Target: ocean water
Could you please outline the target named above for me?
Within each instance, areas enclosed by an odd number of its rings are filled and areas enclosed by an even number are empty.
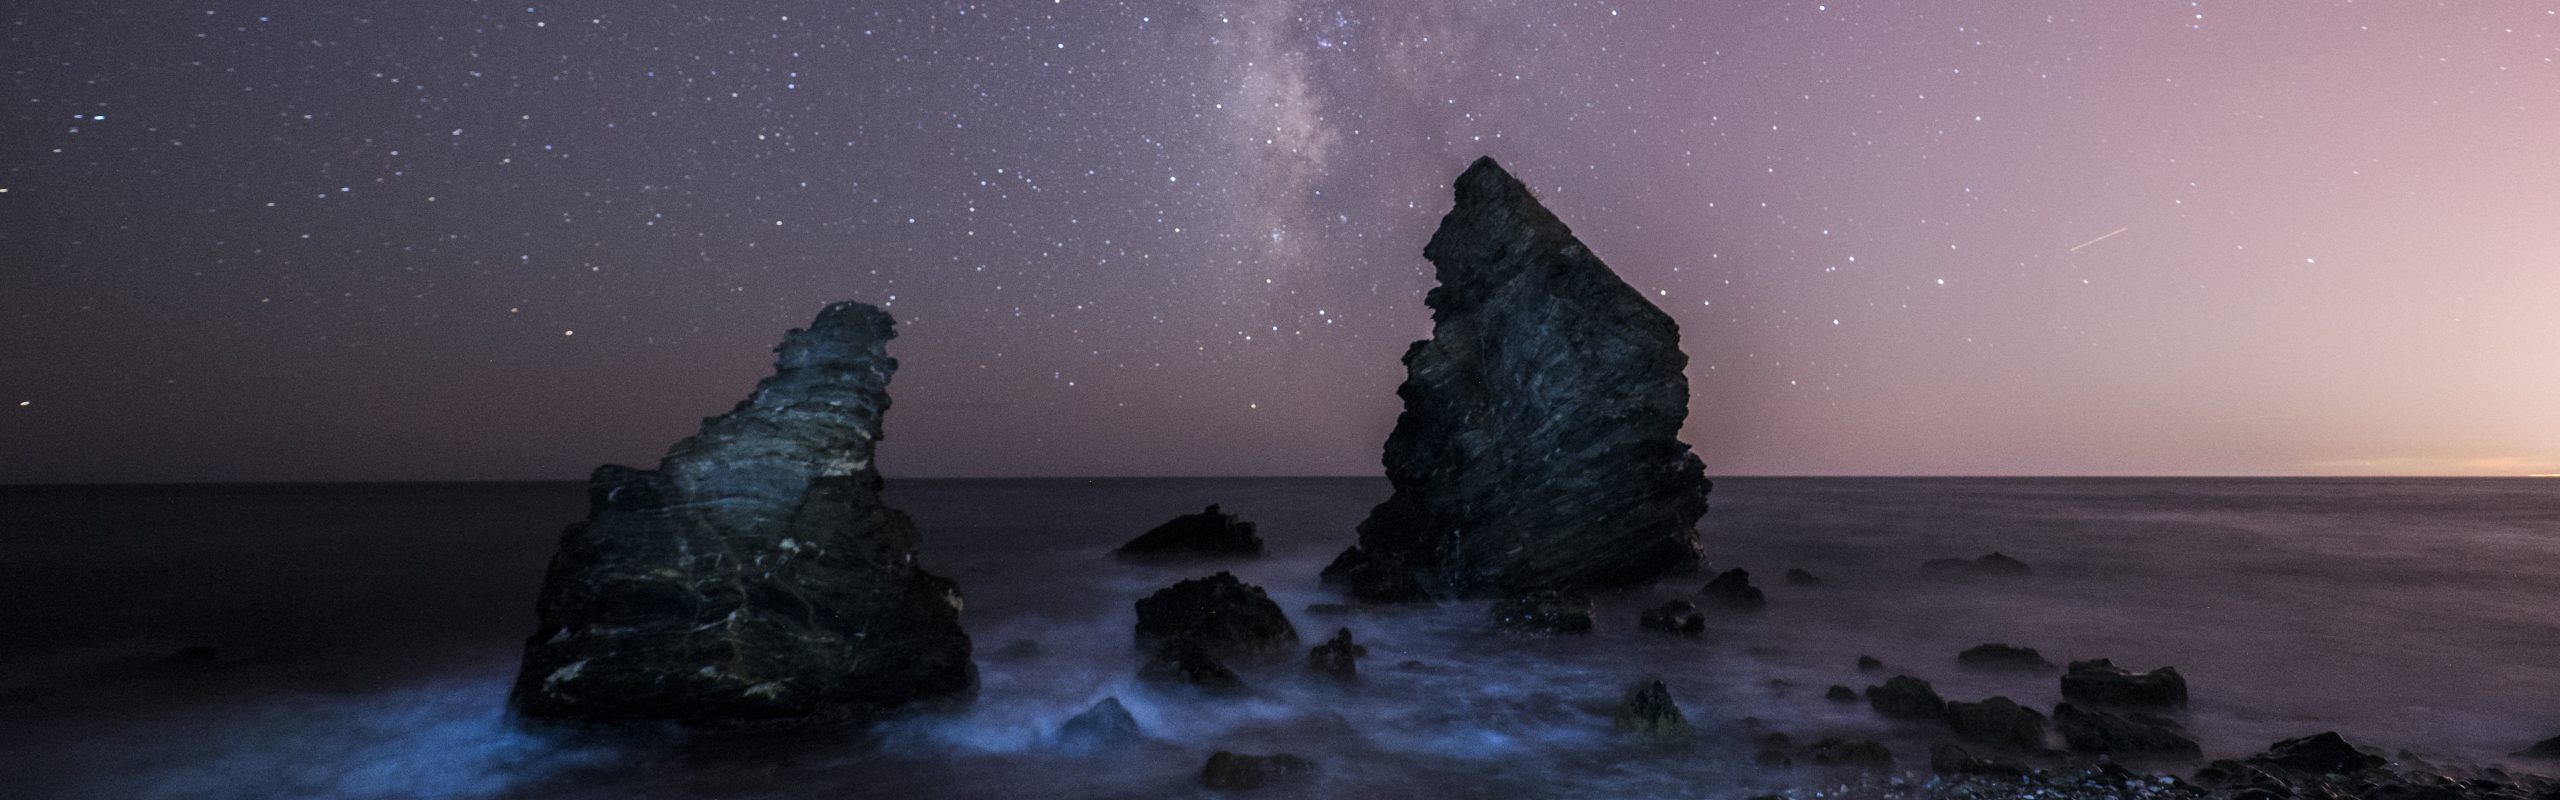
[[[2379,749],[2486,765],[2560,729],[2560,480],[1911,479],[1721,478],[1703,529],[1714,568],[1748,567],[1771,601],[1764,614],[1716,616],[1697,640],[1641,634],[1633,622],[1642,607],[1694,593],[1704,574],[1599,599],[1599,630],[1589,636],[1530,640],[1493,631],[1482,603],[1330,616],[1314,576],[1388,487],[1379,479],[893,481],[888,495],[925,529],[928,565],[963,584],[984,684],[974,702],[860,731],[710,742],[645,732],[613,741],[520,732],[501,707],[552,538],[585,511],[579,486],[563,484],[1,488],[0,769],[11,797],[221,798],[320,797],[1205,797],[1194,776],[1212,750],[1301,753],[1322,765],[1316,781],[1283,796],[1733,797],[1838,778],[1818,770],[1755,767],[1753,742],[1767,732],[1878,738],[1912,771],[1944,733],[1822,699],[1829,684],[1863,687],[1900,672],[1930,679],[1950,700],[2002,695],[2045,710],[2060,699],[2054,676],[1967,672],[1954,653],[1985,641],[2034,646],[2056,661],[2103,657],[2136,669],[2176,665],[2195,696],[2181,716],[2212,757],[2245,755],[2276,739],[2330,729]],[[1224,568],[1270,590],[1311,645],[1344,626],[1371,649],[1355,687],[1315,681],[1296,663],[1245,669],[1249,694],[1210,700],[1137,684],[1131,603],[1161,586]],[[1215,502],[1260,524],[1272,557],[1223,565],[1129,566],[1107,550],[1167,518]],[[1641,747],[1612,738],[1608,713],[1634,683],[1664,679],[1701,735],[1685,747]],[[1151,737],[1134,750],[1078,758],[1047,741],[1059,722],[1116,695]],[[1998,550],[2034,565],[2024,580],[1953,579],[1919,569],[1922,560]],[[1778,578],[1788,566],[1812,570],[1826,585],[1796,588]],[[1888,672],[1859,674],[1860,654],[1882,658]]]

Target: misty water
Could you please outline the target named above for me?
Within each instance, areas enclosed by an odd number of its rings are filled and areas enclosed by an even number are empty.
[[[1387,486],[1379,479],[892,481],[889,496],[925,530],[928,566],[962,583],[984,683],[973,702],[860,731],[711,742],[644,733],[612,741],[516,730],[501,706],[557,529],[584,514],[581,487],[565,484],[0,489],[0,582],[13,600],[0,626],[0,765],[14,797],[1141,797],[1205,795],[1195,776],[1210,751],[1297,752],[1322,766],[1306,795],[1733,797],[1838,778],[1818,770],[1755,767],[1752,742],[1766,732],[1879,738],[1914,772],[1944,732],[1823,699],[1827,685],[1865,686],[1901,672],[1929,679],[1952,700],[2004,695],[2046,711],[2060,699],[2055,677],[1960,670],[1954,653],[1985,641],[2034,646],[2056,661],[2104,657],[2134,669],[2178,666],[2195,698],[2181,716],[2212,758],[2248,754],[2279,738],[2332,729],[2375,748],[2485,765],[2560,728],[2560,480],[1719,479],[1704,532],[1714,567],[1746,566],[1770,595],[1764,614],[1715,614],[1696,640],[1638,632],[1640,608],[1695,592],[1704,575],[1600,599],[1595,634],[1538,640],[1495,632],[1481,602],[1380,613],[1324,614],[1315,575]],[[1244,697],[1206,699],[1138,684],[1131,603],[1157,588],[1222,568],[1269,589],[1309,646],[1345,626],[1371,649],[1356,686],[1319,681],[1298,662],[1244,669]],[[1151,526],[1213,502],[1260,524],[1272,557],[1221,565],[1123,566],[1106,551]],[[1682,748],[1639,747],[1611,735],[1609,713],[1634,682],[1663,678],[1702,735]],[[1128,705],[1152,741],[1135,749],[1078,758],[1046,741],[1059,722],[1112,695]],[[1920,569],[1923,560],[1998,550],[2034,566],[2024,580],[1958,579]],[[1826,585],[1798,588],[1778,579],[1788,566],[1814,571]],[[1859,673],[1860,654],[1882,658],[1886,673]]]

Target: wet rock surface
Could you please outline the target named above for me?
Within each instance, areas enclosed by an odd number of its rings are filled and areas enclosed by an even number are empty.
[[[2092,755],[2109,755],[2122,757],[2195,759],[2201,756],[2200,746],[2186,735],[2182,726],[2167,718],[2137,712],[2121,716],[2109,712],[2083,709],[2065,702],[2055,707],[2052,718],[2054,726],[2073,752]]]
[[[1969,741],[2021,751],[2033,751],[2042,749],[2048,720],[2040,712],[2021,706],[2008,698],[1996,696],[1979,702],[1950,702],[1946,704],[1946,721],[1950,729],[1958,736]]]
[[[1996,643],[1988,643],[1966,649],[1957,655],[1958,664],[1967,668],[1993,671],[2054,672],[2058,667],[2033,648]]]
[[[1643,630],[1680,635],[1700,635],[1705,627],[1705,619],[1695,604],[1682,600],[1672,600],[1646,610],[1639,615],[1639,627]]]
[[[1539,590],[1512,594],[1495,603],[1491,610],[1496,625],[1505,629],[1532,634],[1570,634],[1589,633],[1593,628],[1593,612],[1590,598],[1577,592],[1554,590]]]
[[[790,331],[778,347],[775,373],[759,382],[749,397],[670,448],[656,469],[600,466],[589,480],[590,516],[564,531],[537,601],[537,631],[530,637],[508,703],[525,720],[580,723],[661,722],[711,729],[808,727],[863,720],[909,703],[962,696],[975,688],[976,675],[956,585],[915,565],[921,537],[908,517],[880,500],[881,477],[871,457],[890,401],[886,389],[897,364],[884,351],[895,330],[888,314],[849,301],[827,306],[807,328]]]
[[[1635,688],[1622,703],[1613,719],[1613,727],[1618,733],[1655,744],[1674,744],[1688,741],[1693,736],[1693,730],[1662,681],[1657,680]]]
[[[1219,505],[1213,504],[1200,513],[1180,516],[1154,528],[1116,549],[1113,554],[1121,560],[1136,562],[1163,562],[1187,560],[1260,558],[1265,552],[1265,543],[1257,533],[1255,524],[1232,514],[1223,513]]]
[[[1144,735],[1136,720],[1116,697],[1108,697],[1062,724],[1056,734],[1056,740],[1061,750],[1076,755],[1087,755],[1128,746],[1143,741]]]
[[[1213,691],[1227,691],[1241,688],[1243,684],[1240,677],[1213,652],[1197,641],[1185,637],[1161,641],[1140,668],[1139,677],[1145,681],[1162,685],[1187,685]]]
[[[1931,748],[1931,771],[1947,775],[1976,775],[2020,777],[2030,774],[2033,770],[2025,764],[2009,759],[1990,756],[1978,756],[1957,745],[1951,744],[1938,744]]]
[[[1822,766],[1848,766],[1878,769],[1889,769],[1893,763],[1892,755],[1886,746],[1876,741],[1838,737],[1825,737],[1805,747],[1798,755],[1801,760]]]
[[[1368,648],[1355,642],[1349,628],[1340,628],[1332,638],[1310,650],[1308,657],[1309,668],[1316,673],[1339,680],[1349,681],[1357,678],[1357,660],[1368,655]]]
[[[2183,707],[2188,701],[2187,683],[2173,667],[2164,667],[2148,672],[2133,672],[2117,666],[2107,659],[2071,662],[2061,681],[2061,692],[2067,700],[2084,705],[2132,708],[2162,708]]]
[[[1412,345],[1403,359],[1409,375],[1397,392],[1406,404],[1384,448],[1384,465],[1395,492],[1358,526],[1358,543],[1324,571],[1325,582],[1368,602],[1408,602],[1432,595],[1497,596],[1524,589],[1580,589],[1631,585],[1694,569],[1701,555],[1696,523],[1706,510],[1709,485],[1699,459],[1676,437],[1688,413],[1689,395],[1677,325],[1594,256],[1523,184],[1487,158],[1476,161],[1456,182],[1456,201],[1424,251],[1439,281],[1426,298],[1434,319],[1433,338]]]
[[[1946,718],[1947,703],[1927,681],[1905,675],[1891,678],[1881,685],[1867,687],[1864,693],[1870,705],[1877,713],[1894,718],[1936,721]]]
[[[1175,639],[1191,640],[1221,660],[1262,663],[1291,657],[1299,642],[1298,634],[1286,615],[1261,587],[1245,583],[1228,572],[1221,571],[1209,577],[1182,581],[1136,602],[1135,644],[1143,651],[1152,651]]]
[[[1765,592],[1751,584],[1748,571],[1736,567],[1718,574],[1702,587],[1700,594],[1710,606],[1737,611],[1761,611],[1767,606]]]

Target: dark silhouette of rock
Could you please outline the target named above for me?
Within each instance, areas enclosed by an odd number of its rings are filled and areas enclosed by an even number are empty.
[[[1144,739],[1143,732],[1130,712],[1114,697],[1107,697],[1062,724],[1056,736],[1059,748],[1071,754],[1088,755],[1137,743]]]
[[[1890,717],[1936,721],[1944,719],[1947,704],[1927,681],[1904,675],[1891,678],[1879,686],[1870,686],[1865,689],[1865,695],[1873,709],[1879,713]]]
[[[1573,633],[1587,633],[1593,629],[1592,608],[1589,598],[1577,592],[1557,590],[1538,590],[1512,594],[1495,603],[1491,610],[1497,625],[1515,631],[1544,634]]]
[[[1299,782],[1311,777],[1317,769],[1315,762],[1292,754],[1246,755],[1219,750],[1208,759],[1200,776],[1201,785],[1214,790],[1225,791],[1250,790]]]
[[[2167,718],[2137,713],[2121,716],[2102,711],[2085,710],[2068,703],[2055,706],[2052,722],[2070,750],[2083,754],[2141,758],[2200,758],[2202,753],[2198,744],[2184,734],[2182,726]]]
[[[1694,732],[1661,680],[1656,680],[1632,690],[1614,717],[1613,726],[1617,732],[1653,743],[1670,744],[1687,742]]]
[[[1801,568],[1789,568],[1784,574],[1783,579],[1788,585],[1809,587],[1823,585],[1823,580],[1811,573]]]
[[[1435,266],[1439,285],[1426,296],[1434,318],[1433,338],[1413,345],[1403,358],[1409,376],[1397,392],[1406,405],[1385,445],[1383,462],[1395,492],[1360,524],[1358,542],[1324,570],[1325,581],[1369,602],[1406,602],[1435,594],[1497,596],[1525,589],[1582,589],[1631,585],[1694,569],[1701,555],[1695,524],[1706,511],[1709,486],[1700,461],[1677,436],[1688,411],[1689,394],[1675,321],[1618,278],[1517,180],[1488,158],[1478,160],[1456,181],[1456,201],[1423,253]]]
[[[1135,642],[1141,650],[1153,651],[1172,639],[1191,639],[1220,659],[1266,663],[1293,655],[1300,640],[1292,624],[1261,587],[1244,583],[1229,572],[1221,571],[1210,577],[1182,581],[1136,602]]]
[[[1340,628],[1330,640],[1311,649],[1308,655],[1308,663],[1311,670],[1341,680],[1351,680],[1357,677],[1357,659],[1368,655],[1368,648],[1354,642],[1351,632],[1346,628]]]
[[[1762,590],[1750,584],[1748,571],[1740,568],[1734,568],[1718,574],[1701,589],[1700,595],[1716,606],[1739,611],[1759,611],[1766,607],[1766,598]]]
[[[1806,760],[1823,766],[1850,766],[1883,769],[1891,768],[1893,761],[1889,750],[1883,744],[1870,740],[1854,740],[1837,737],[1826,737],[1808,746],[1800,755]]]
[[[1191,559],[1258,558],[1264,555],[1265,545],[1257,533],[1255,524],[1231,514],[1222,513],[1219,505],[1211,504],[1201,513],[1180,516],[1154,528],[1116,549],[1113,554],[1124,561],[1155,562]]]
[[[1838,703],[1856,703],[1860,698],[1858,692],[1844,685],[1832,685],[1826,691],[1825,696],[1827,700]]]
[[[1870,655],[1860,655],[1857,661],[1857,667],[1860,672],[1878,672],[1883,670],[1884,666],[1880,660]]]
[[[1977,775],[2000,777],[2016,777],[2028,775],[2032,771],[2024,764],[2004,758],[1975,756],[1960,746],[1942,743],[1931,747],[1931,770],[1939,774],[1964,776]]]
[[[1996,643],[1987,643],[1970,648],[1958,654],[1957,659],[1959,665],[1970,668],[1985,670],[2051,672],[2057,667],[2033,648]]]
[[[1705,620],[1695,604],[1681,600],[1672,600],[1642,612],[1639,618],[1640,629],[1682,635],[1697,635],[1703,632]]]
[[[2164,708],[2185,706],[2188,700],[2187,684],[2173,667],[2164,667],[2145,673],[2132,672],[2116,666],[2107,659],[2071,662],[2061,681],[2062,694],[2069,701],[2088,705],[2133,708]]]
[[[536,606],[538,620],[510,695],[510,707],[527,720],[592,723],[659,720],[703,729],[808,727],[870,718],[899,705],[968,694],[977,682],[956,585],[915,565],[921,537],[907,515],[883,504],[873,453],[890,400],[885,389],[897,365],[884,351],[895,330],[887,313],[847,301],[827,306],[808,328],[790,331],[779,346],[775,372],[730,412],[705,420],[696,434],[673,445],[654,471],[606,464],[590,477],[590,517],[563,532]]]
[[[2512,754],[2519,757],[2546,759],[2560,759],[2560,735],[2541,741],[2526,749]]]
[[[2275,742],[2264,753],[2245,759],[2246,763],[2266,769],[2281,770],[2310,775],[2344,774],[2384,765],[2384,759],[2360,751],[2334,732],[2323,733]]]
[[[1140,669],[1139,678],[1153,683],[1187,685],[1215,691],[1224,691],[1242,688],[1241,679],[1214,653],[1197,641],[1189,638],[1175,638],[1161,641]]]
[[[1946,704],[1946,721],[1952,731],[1960,737],[1974,742],[2025,751],[2040,750],[2043,746],[2047,721],[2042,714],[2018,704],[2008,698],[1996,696],[1979,702],[1950,702]]]
[[[2030,567],[2021,561],[1997,552],[1993,552],[1975,559],[1945,558],[1929,560],[1923,564],[1925,569],[1943,573],[1988,576],[2024,576],[2032,573]]]

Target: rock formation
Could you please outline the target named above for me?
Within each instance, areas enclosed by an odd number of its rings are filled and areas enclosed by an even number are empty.
[[[1116,549],[1113,555],[1124,561],[1145,562],[1226,558],[1259,558],[1265,554],[1265,542],[1257,535],[1256,524],[1222,512],[1219,505],[1213,504],[1200,513],[1180,516],[1154,528]]]
[[[568,527],[550,564],[510,706],[527,719],[569,722],[663,721],[704,728],[802,727],[862,719],[908,702],[966,694],[976,681],[957,586],[916,566],[919,533],[906,515],[883,504],[873,455],[896,363],[884,350],[894,333],[891,317],[870,306],[849,302],[827,306],[807,329],[792,330],[777,347],[776,371],[730,412],[704,421],[698,433],[672,446],[655,471],[604,465],[589,480],[589,520]]]
[[[1959,665],[1972,669],[1992,671],[2051,672],[2057,667],[2034,648],[1997,643],[1985,643],[1960,652],[1957,657]]]
[[[1889,678],[1883,685],[1866,687],[1865,695],[1873,709],[1879,713],[1891,717],[1936,721],[1945,718],[1947,704],[1927,681],[1905,675]]]
[[[1715,606],[1730,610],[1743,611],[1763,611],[1767,603],[1764,591],[1750,584],[1748,570],[1734,568],[1719,574],[1702,587],[1699,594]]]
[[[2197,743],[2185,735],[2182,726],[2167,718],[2138,713],[2120,716],[2106,712],[2085,710],[2065,702],[2056,706],[2052,717],[2054,725],[2072,751],[2084,754],[2122,757],[2199,758],[2202,751]]]
[[[1639,629],[1682,635],[1699,635],[1704,631],[1705,619],[1695,604],[1684,600],[1671,600],[1642,612],[1639,617]]]
[[[1088,755],[1127,746],[1144,740],[1144,734],[1134,717],[1116,697],[1106,697],[1087,710],[1067,720],[1057,731],[1055,739],[1060,749],[1073,755]]]
[[[2185,707],[2189,698],[2186,682],[2174,668],[2165,666],[2150,672],[2135,673],[2114,665],[2108,658],[2085,661],[2072,661],[2061,679],[2062,694],[2068,700],[2089,705],[2138,708]]]
[[[1311,671],[1337,680],[1348,681],[1357,679],[1357,659],[1368,656],[1368,648],[1355,642],[1349,628],[1340,628],[1332,638],[1310,650],[1308,657],[1308,665]]]
[[[1692,737],[1693,731],[1663,682],[1656,680],[1636,687],[1628,694],[1613,719],[1613,728],[1621,735],[1656,744],[1674,744],[1686,742]]]
[[[1142,651],[1155,651],[1172,640],[1191,640],[1219,659],[1266,663],[1290,656],[1300,641],[1294,626],[1261,587],[1245,583],[1228,572],[1221,571],[1210,577],[1180,581],[1137,602],[1134,641]]]
[[[1517,632],[1533,634],[1588,634],[1594,628],[1592,604],[1587,596],[1575,591],[1553,590],[1536,590],[1511,594],[1494,603],[1490,610],[1497,626]]]
[[[1946,720],[1952,732],[1966,740],[2024,751],[2042,749],[2047,723],[2045,716],[2004,697],[1996,696],[1980,702],[1946,702]]]
[[[1415,343],[1402,358],[1409,375],[1397,392],[1406,405],[1385,445],[1383,461],[1395,492],[1358,526],[1358,542],[1325,569],[1325,581],[1366,602],[1412,602],[1440,595],[1487,597],[1525,589],[1577,589],[1629,585],[1694,568],[1701,557],[1696,522],[1706,511],[1709,486],[1700,461],[1677,436],[1688,410],[1689,394],[1675,321],[1618,278],[1518,181],[1487,157],[1477,161],[1456,181],[1456,201],[1424,251],[1440,284],[1425,297],[1434,319],[1433,339]]]

